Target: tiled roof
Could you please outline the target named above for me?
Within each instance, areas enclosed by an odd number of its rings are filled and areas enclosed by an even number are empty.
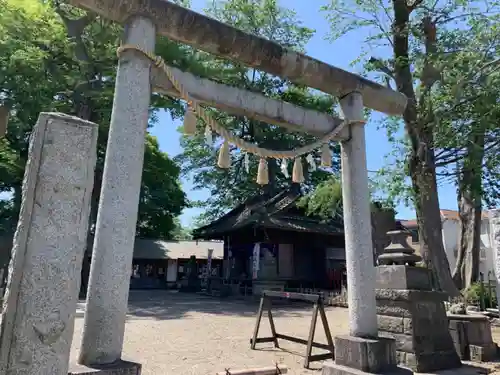
[[[308,232],[329,235],[339,235],[343,234],[343,226],[342,222],[333,222],[323,223],[321,220],[309,217],[304,214],[297,208],[296,203],[301,196],[300,190],[294,187],[290,187],[273,196],[262,195],[258,195],[237,206],[227,213],[218,219],[205,226],[198,228],[193,231],[193,237],[203,239],[218,239],[224,234],[246,227],[250,228],[255,227],[273,228],[295,232]]]
[[[223,242],[219,241],[167,241],[135,238],[134,258],[139,259],[189,259],[193,254],[198,259],[206,259],[208,255],[208,249],[213,249],[213,259],[223,259]],[[12,246],[12,236],[0,236],[0,267],[8,260]],[[90,237],[87,246],[86,253],[90,254],[92,250],[93,237]]]
[[[134,248],[134,259],[188,259],[193,255],[198,259],[206,259],[208,256],[208,249],[213,249],[213,259],[223,259],[223,242],[217,241],[167,241],[148,239],[144,239],[136,238]],[[91,238],[87,249],[87,253],[90,254],[92,250],[92,240]]]
[[[405,220],[401,219],[398,221],[405,227],[409,229],[411,229],[417,227],[417,223],[416,219]]]
[[[440,209],[441,214],[444,219],[453,220],[459,220],[459,212],[455,210],[442,209],[441,211]],[[487,219],[489,218],[488,211],[482,211],[482,219]]]
[[[215,241],[164,241],[158,240],[136,239],[134,249],[134,259],[188,259],[192,256],[194,256],[198,259],[206,259],[208,256],[208,250],[213,249],[213,259],[223,259],[223,242]]]
[[[459,212],[455,210],[443,209],[440,210],[442,220],[453,220],[458,221],[459,219]],[[410,219],[406,220],[400,219],[401,224],[408,228],[413,228],[417,227],[417,220],[415,219]],[[482,217],[483,219],[487,219],[489,218],[488,211],[482,211]]]

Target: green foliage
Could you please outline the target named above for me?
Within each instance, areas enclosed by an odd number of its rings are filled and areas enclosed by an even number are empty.
[[[331,176],[330,178],[318,184],[314,191],[305,196],[298,201],[298,206],[304,208],[308,215],[320,217],[321,219],[326,220],[334,218],[342,218],[342,186],[339,180],[335,176]]]
[[[11,191],[14,197],[8,202],[3,202],[0,208],[0,229],[8,231],[14,227],[19,209],[23,174],[28,152],[28,140],[40,111],[58,111],[83,117],[99,124],[98,155],[92,205],[95,219],[103,168],[113,98],[114,80],[117,64],[116,50],[122,30],[120,26],[91,15],[62,3],[33,0],[0,0],[2,15],[0,22],[0,101],[12,109],[6,138],[0,141],[0,191]],[[137,232],[142,237],[169,238],[174,227],[173,220],[187,203],[179,183],[179,169],[167,155],[160,151],[157,140],[149,135],[146,140],[145,158]],[[159,37],[157,51],[172,65],[197,69],[192,50]],[[179,101],[156,95],[152,98],[151,123],[156,122],[158,109],[165,108],[176,118],[183,111]],[[68,36],[68,26],[76,20],[87,23],[82,32]]]
[[[338,176],[333,175],[326,180],[319,183],[315,189],[300,199],[297,205],[306,210],[306,213],[311,216],[318,217],[325,221],[332,220],[342,220],[343,216],[342,191],[342,185]],[[389,200],[378,199],[372,196],[370,198],[372,211],[389,210],[394,211],[394,207],[391,201]]]
[[[17,214],[14,208],[14,205],[12,201],[0,200],[0,235],[8,235],[12,234],[15,229],[15,225],[17,217]]]
[[[185,206],[185,195],[181,188],[179,180],[180,169],[165,153],[160,151],[157,139],[149,135],[146,140],[147,148],[148,152],[145,153],[144,167],[139,208],[139,212],[137,228],[137,236],[145,238],[162,238],[166,239],[171,238],[176,228],[176,224],[175,219],[181,214],[182,210]]]
[[[474,188],[483,198],[489,206],[496,206],[500,197],[498,143],[499,93],[498,89],[500,29],[500,1],[461,1],[441,2],[423,0],[415,2],[409,21],[409,34],[408,59],[414,79],[414,87],[418,103],[419,119],[427,115],[434,132],[432,147],[436,150],[435,161],[439,183],[455,183],[464,170],[479,169],[483,172],[482,185]],[[332,0],[322,8],[331,25],[330,40],[336,40],[353,31],[363,29],[369,34],[361,47],[360,58],[353,63],[365,63],[366,72],[395,89],[394,70],[396,62],[392,56],[393,38],[394,2],[373,0],[362,1]],[[415,196],[409,175],[408,164],[411,145],[407,134],[403,133],[404,121],[400,118],[387,117],[379,125],[386,133],[393,147],[386,157],[386,164],[378,173],[376,184],[378,190],[395,203],[411,204]],[[430,16],[437,30],[437,51],[429,53],[424,42],[423,20]],[[485,153],[483,162],[470,158],[470,143],[477,143],[477,136],[482,134],[485,139]],[[425,85],[434,82],[430,91],[426,92]],[[482,146],[478,145],[473,147],[476,154]]]
[[[206,146],[203,134],[194,137],[183,138],[182,143],[184,153],[177,158],[182,165],[182,172],[192,178],[194,189],[207,189],[210,195],[205,202],[197,202],[205,211],[196,223],[206,223],[238,204],[262,190],[275,191],[290,184],[290,178],[285,177],[280,168],[281,161],[268,159],[270,184],[262,188],[255,182],[259,159],[250,155],[249,162],[249,171],[245,167],[245,155],[237,149],[231,149],[231,168],[223,171],[217,167],[217,149],[222,141],[218,137],[214,137],[214,146]],[[277,42],[287,47],[301,51],[312,36],[314,31],[302,25],[293,11],[281,8],[276,0],[229,0],[214,2],[207,12],[210,16],[244,30]],[[213,79],[226,84],[265,94],[266,96],[283,100],[327,113],[332,113],[334,102],[330,96],[314,94],[305,87],[294,85],[287,81],[260,71],[248,68],[234,62],[217,58],[205,60],[205,65],[209,67],[213,73]],[[278,127],[241,117],[233,116],[213,110],[214,117],[239,137],[269,149],[282,150],[292,149],[313,141],[316,139],[303,133],[293,133]],[[328,172],[320,169],[306,173],[305,191],[311,191],[313,187],[328,177]],[[335,169],[338,169],[338,145],[331,144],[335,154]],[[287,166],[290,177],[293,161]],[[314,154],[319,166],[319,152]]]
[[[191,230],[190,228],[183,227],[178,217],[174,219],[174,223],[175,227],[172,234],[172,238],[179,241],[184,240],[190,240],[192,239]]]
[[[493,288],[491,295],[489,294],[486,286],[481,284],[481,282],[475,282],[466,290],[463,293],[466,299],[467,303],[471,305],[475,305],[480,306],[481,296],[483,296],[484,302],[486,307],[493,307],[497,306],[497,296]]]
[[[499,146],[500,132],[498,126],[500,115],[500,93],[498,89],[500,82],[500,16],[496,15],[482,14],[467,17],[467,30],[453,30],[443,36],[441,45],[442,55],[439,61],[443,69],[443,78],[433,94],[437,118],[435,136],[437,166],[441,167],[440,175],[442,179],[449,181],[460,180],[459,188],[470,190],[470,195],[483,199],[491,208],[500,202],[500,167]],[[497,3],[497,11],[500,11],[500,5]]]

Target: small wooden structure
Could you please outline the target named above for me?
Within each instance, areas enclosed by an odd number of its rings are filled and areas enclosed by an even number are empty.
[[[305,368],[309,368],[310,362],[330,359],[334,360],[334,345],[324,309],[324,305],[322,297],[317,294],[292,293],[267,290],[263,291],[257,316],[256,325],[254,330],[253,337],[250,341],[251,345],[251,349],[255,350],[257,343],[273,342],[275,347],[279,348],[278,338],[297,343],[306,345],[306,351],[304,365]],[[309,333],[307,340],[279,333],[277,333],[272,314],[272,299],[283,299],[313,303],[313,311]],[[271,329],[272,336],[259,338],[258,333],[264,308],[267,308],[267,313]],[[327,344],[318,343],[314,341],[318,312],[321,318],[327,340]],[[312,349],[314,347],[327,350],[329,352],[312,355]]]
[[[238,205],[218,219],[207,225],[193,231],[193,238],[203,240],[224,240],[224,279],[236,281],[250,289],[252,294],[260,296],[263,290],[276,289],[285,289],[299,292],[303,289],[338,290],[344,285],[345,258],[343,224],[341,219],[324,222],[318,218],[307,216],[306,211],[297,204],[302,195],[300,188],[296,183],[276,193],[260,192]],[[258,242],[259,248],[258,270],[254,274],[255,246]],[[239,289],[244,289],[240,284]]]

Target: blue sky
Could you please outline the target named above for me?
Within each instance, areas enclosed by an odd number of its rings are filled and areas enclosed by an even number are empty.
[[[325,39],[329,29],[327,21],[319,10],[320,6],[326,3],[326,0],[307,1],[303,0],[280,0],[280,4],[296,11],[299,18],[305,26],[316,30],[315,35],[308,44],[306,50],[307,54],[335,66],[361,74],[361,67],[351,67],[351,62],[358,58],[362,50],[362,43],[367,34],[363,32],[352,33],[333,43]],[[367,125],[366,130],[368,170],[373,171],[379,170],[385,163],[384,156],[390,152],[392,146],[388,141],[384,130],[377,129],[376,121],[382,117],[376,114]],[[158,122],[149,132],[158,138],[161,150],[167,153],[172,157],[182,152],[180,144],[180,135],[177,130],[180,125],[180,121],[173,121],[167,113],[160,113]],[[449,184],[440,186],[439,190],[440,208],[457,209],[455,186]],[[191,181],[183,177],[182,184],[184,190],[190,199],[197,200],[202,200],[207,197],[207,191],[193,191]],[[186,209],[181,217],[181,221],[185,226],[189,226],[194,218],[200,213],[200,209]],[[399,205],[397,209],[398,218],[407,218],[416,217],[413,208]],[[192,8],[199,12],[203,12],[208,0],[192,0]],[[379,57],[387,51],[376,50],[373,54]],[[0,198],[7,198],[8,194],[2,193]]]
[[[366,35],[362,32],[352,33],[333,43],[325,40],[328,30],[328,24],[319,8],[326,1],[280,0],[280,4],[296,11],[299,18],[305,26],[317,30],[306,49],[307,54],[335,66],[351,71],[360,73],[362,68],[350,67],[351,62],[359,56],[361,51],[361,44]],[[373,121],[369,122],[366,129],[368,170],[374,171],[380,169],[385,163],[384,157],[391,149],[391,145],[388,141],[384,130],[378,130],[375,121],[381,116],[376,116]],[[180,136],[177,130],[180,123],[172,120],[168,114],[162,113],[158,124],[151,129],[150,133],[158,137],[160,148],[172,157],[182,152],[179,140]],[[454,185],[444,185],[439,187],[440,208],[456,209],[456,194]],[[183,188],[190,199],[202,200],[208,196],[206,191],[191,191],[192,185],[188,179],[182,179]],[[186,209],[181,218],[182,225],[190,225],[192,219],[200,213],[200,209]],[[399,205],[397,209],[398,218],[408,218],[416,216],[413,208]],[[208,0],[192,0],[192,9],[202,12]],[[378,50],[375,55],[380,55]]]

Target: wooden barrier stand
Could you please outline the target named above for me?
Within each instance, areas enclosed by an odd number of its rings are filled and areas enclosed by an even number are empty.
[[[274,291],[263,291],[257,316],[256,325],[254,330],[253,337],[250,341],[251,347],[254,351],[257,343],[273,342],[275,347],[279,348],[278,339],[286,340],[297,343],[307,345],[304,364],[304,368],[309,368],[309,363],[315,361],[330,359],[334,359],[334,345],[324,309],[324,305],[322,297],[316,294],[309,294]],[[308,302],[313,304],[313,311],[308,339],[307,340],[283,334],[277,333],[274,322],[271,310],[272,304],[272,299],[284,299],[296,301]],[[264,308],[267,308],[267,313],[271,329],[272,337],[265,337],[259,338],[258,333]],[[318,314],[320,314],[328,344],[323,344],[314,342],[314,338]],[[312,347],[320,348],[329,351],[326,353],[312,355]]]

